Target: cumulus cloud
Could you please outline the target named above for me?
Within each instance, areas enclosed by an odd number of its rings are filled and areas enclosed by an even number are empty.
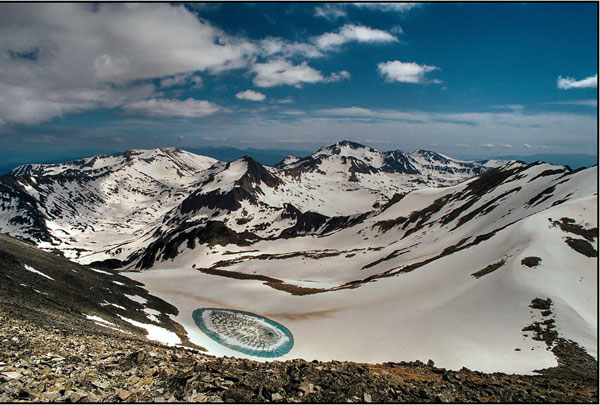
[[[164,4],[103,4],[97,6],[89,4],[23,4],[3,5],[3,12],[0,17],[0,46],[4,50],[21,52],[39,49],[38,64],[49,65],[55,68],[52,72],[60,85],[81,81],[109,80],[113,83],[172,75],[188,71],[221,70],[245,65],[248,56],[254,54],[255,46],[248,41],[232,37],[194,15],[183,7]]]
[[[277,38],[269,37],[258,42],[260,51],[259,53],[263,56],[270,56],[278,54],[285,57],[292,57],[299,56],[307,58],[314,58],[323,57],[324,55],[313,43],[292,42]]]
[[[320,57],[348,42],[381,43],[396,41],[396,37],[388,32],[361,26],[348,24],[335,31],[311,38],[305,42],[292,42],[278,38],[254,40],[228,34],[182,6],[159,3],[138,4],[106,3],[53,3],[31,4],[1,4],[0,22],[0,124],[11,123],[35,124],[71,113],[78,113],[98,108],[128,107],[128,111],[139,111],[131,105],[144,106],[169,105],[162,92],[170,89],[202,86],[201,74],[218,74],[238,68],[246,69],[255,74],[254,84],[259,87],[283,85],[301,86],[306,83],[331,82],[349,79],[350,74],[343,70],[328,76],[304,63],[290,62],[299,57],[306,59]],[[149,80],[158,80],[154,89]]]
[[[336,31],[310,38],[304,42],[292,42],[280,38],[252,39],[228,34],[181,5],[157,3],[136,4],[108,3],[69,3],[1,4],[0,24],[0,124],[35,124],[71,113],[79,113],[98,108],[124,108],[128,111],[156,111],[178,102],[165,98],[164,91],[180,90],[185,87],[200,88],[203,82],[200,75],[219,74],[236,69],[245,69],[254,74],[254,84],[259,87],[290,85],[299,87],[307,83],[325,83],[350,79],[350,74],[343,70],[328,76],[308,65],[306,59],[321,57],[348,42],[381,43],[398,41],[390,32],[347,23]],[[319,6],[335,14],[333,4]],[[304,62],[298,64],[297,58],[304,58]]]
[[[251,68],[256,75],[252,82],[258,87],[272,87],[280,85],[288,85],[301,86],[305,83],[315,83],[323,81],[324,78],[320,71],[316,70],[309,66],[304,62],[298,65],[294,65],[289,61],[282,59],[278,59],[263,63],[257,63]]]
[[[329,50],[337,48],[346,43],[353,41],[367,43],[380,43],[393,42],[398,41],[396,37],[388,32],[363,26],[348,24],[342,27],[336,32],[326,33],[314,38],[314,42],[320,50]]]
[[[378,64],[378,72],[384,77],[386,81],[390,82],[421,83],[425,83],[425,74],[439,68],[435,66],[422,65],[412,62],[403,62],[395,60],[397,61],[393,61],[383,62]],[[437,83],[438,81],[433,81]]]
[[[287,58],[299,57],[310,58],[319,58],[325,56],[325,52],[338,50],[343,45],[350,42],[355,42],[377,44],[397,41],[396,37],[390,33],[385,31],[364,26],[350,24],[346,24],[334,32],[329,32],[313,37],[307,42],[293,42],[278,38],[270,37],[257,41],[257,54],[267,57],[275,55]],[[395,27],[391,30],[395,33],[402,33],[401,27]]]
[[[577,80],[569,77],[564,78],[561,76],[558,77],[557,82],[557,88],[565,90],[571,89],[590,88],[597,88],[597,75],[591,76],[581,80]]]
[[[155,92],[154,86],[147,84],[127,87],[103,85],[57,89],[33,86],[29,82],[22,85],[7,85],[0,82],[0,120],[7,124],[35,124],[44,122],[56,117],[61,117],[70,113],[77,113],[100,108],[114,108],[131,101],[138,100],[153,96]]]
[[[220,106],[205,100],[198,100],[191,98],[185,100],[153,98],[129,103],[124,105],[125,109],[133,113],[152,117],[169,118],[200,118],[208,116],[222,110]]]
[[[524,147],[528,149],[530,149],[533,147],[529,144],[526,143],[522,145],[524,146]]]
[[[296,65],[285,59],[279,58],[263,63],[255,63],[251,69],[256,75],[253,80],[254,85],[258,87],[272,87],[282,85],[291,85],[300,88],[305,84],[336,82],[343,80],[348,80],[350,77],[350,73],[344,70],[330,74],[329,76],[325,76],[319,71],[309,66],[306,62]]]
[[[239,92],[235,95],[237,99],[252,101],[263,101],[266,99],[266,95],[262,93],[251,90],[247,90],[245,91]]]
[[[37,123],[68,113],[74,113],[102,107],[114,107],[133,100],[133,96],[144,98],[159,95],[138,91],[127,94],[132,86],[147,79],[164,78],[161,84],[167,87],[178,84],[183,78],[180,73],[202,71],[213,73],[246,66],[258,51],[254,43],[245,39],[232,37],[182,7],[165,4],[87,4],[83,3],[39,4],[1,4],[0,22],[0,119],[6,122]]]

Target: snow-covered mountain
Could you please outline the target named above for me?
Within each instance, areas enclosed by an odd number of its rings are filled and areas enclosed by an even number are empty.
[[[46,250],[56,250],[80,263],[118,267],[179,310],[176,319],[185,329],[191,341],[217,355],[247,356],[214,342],[198,328],[193,314],[199,307],[224,308],[259,314],[285,326],[294,337],[294,347],[281,358],[329,359],[373,362],[432,359],[442,367],[526,373],[557,365],[552,349],[560,342],[569,342],[597,358],[597,168],[578,170],[538,162],[530,165],[515,161],[464,162],[432,152],[384,152],[346,141],[323,148],[307,158],[288,157],[274,167],[264,167],[248,156],[228,163],[173,149],[129,152],[119,156],[103,156],[57,165],[27,165],[0,179],[0,232],[28,239]]]
[[[319,212],[325,215],[347,215],[365,212],[384,204],[394,193],[403,193],[423,187],[436,187],[452,185],[481,173],[489,168],[501,165],[504,161],[488,161],[470,162],[457,160],[434,152],[420,150],[409,154],[401,151],[382,152],[350,141],[343,141],[320,149],[314,154],[301,159],[289,157],[275,166],[279,176],[286,180],[285,192],[290,196],[296,196],[295,206],[303,211]],[[320,196],[319,200],[310,199],[310,194],[316,194]],[[336,198],[342,190],[346,194],[346,198]],[[306,195],[306,188],[314,191]]]
[[[188,195],[202,172],[214,164],[217,160],[174,149],[130,150],[119,156],[98,156],[55,165],[25,165],[14,169],[9,176],[0,176],[0,232],[31,240],[40,247],[50,250],[58,250],[68,257],[84,262],[86,257],[92,253],[105,252],[109,255],[119,253],[121,244],[135,243],[151,229],[153,224]]]
[[[221,227],[229,235],[243,234],[245,239],[298,235],[341,226],[356,217],[378,209],[396,194],[420,188],[453,184],[486,170],[485,162],[461,162],[430,152],[420,151],[408,154],[398,151],[382,153],[368,147],[345,141],[322,149],[313,155],[298,162],[265,167],[248,156],[229,163],[175,149],[132,150],[117,156],[100,156],[54,165],[24,165],[13,170],[9,176],[0,177],[0,232],[30,240],[46,250],[57,250],[69,258],[84,263],[112,260],[114,265],[135,261],[138,256],[149,256],[145,247],[169,244],[168,239],[181,237],[182,233],[199,232],[209,223]]]

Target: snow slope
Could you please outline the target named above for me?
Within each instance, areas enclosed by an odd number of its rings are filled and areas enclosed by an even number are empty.
[[[597,358],[597,176],[595,167],[577,172],[546,164],[527,165],[515,162],[453,187],[415,190],[386,209],[353,225],[327,234],[260,240],[245,246],[229,245],[183,249],[174,260],[155,264],[152,271],[126,274],[143,283],[154,293],[180,309],[177,319],[186,329],[192,341],[209,349],[212,354],[244,356],[210,341],[195,325],[190,314],[197,308],[214,306],[252,312],[279,322],[293,333],[295,345],[284,358],[377,362],[433,359],[438,366],[455,369],[465,366],[475,370],[526,373],[558,364],[552,352],[523,328],[541,319],[540,312],[529,307],[535,298],[552,299],[551,308],[559,336],[574,340]],[[578,239],[591,248],[591,257],[569,245],[568,239]],[[523,258],[540,258],[538,266],[523,265]]]

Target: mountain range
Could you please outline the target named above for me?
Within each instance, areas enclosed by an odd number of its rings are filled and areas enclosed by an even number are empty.
[[[430,151],[383,152],[345,140],[323,148],[304,158],[289,156],[273,166],[264,166],[247,155],[230,163],[176,149],[132,150],[116,156],[97,156],[59,164],[19,166],[0,178],[0,231],[76,262],[141,282],[150,293],[177,309],[161,316],[181,326],[179,339],[205,348],[212,354],[254,358],[210,339],[199,328],[193,314],[199,308],[216,307],[258,314],[285,326],[295,338],[292,349],[280,359],[294,358],[372,362],[431,359],[446,368],[525,373],[558,365],[555,348],[571,344],[597,359],[597,167],[574,170],[541,162],[528,164],[517,161],[462,161]],[[148,317],[146,324],[170,328]]]
[[[342,142],[322,149],[314,154],[301,159],[290,156],[273,167],[266,167],[247,156],[231,162],[225,162],[175,149],[132,150],[117,156],[99,156],[51,165],[30,164],[17,167],[7,176],[0,177],[0,188],[2,192],[2,216],[7,219],[0,224],[0,231],[29,240],[46,249],[56,249],[67,257],[86,263],[111,259],[123,261],[134,259],[130,256],[175,229],[189,228],[209,221],[222,223],[230,232],[252,232],[253,237],[273,237],[301,232],[317,231],[313,222],[323,223],[335,217],[362,214],[382,206],[395,195],[423,187],[450,185],[482,172],[497,161],[467,162],[454,160],[432,152],[420,151],[409,154],[398,151],[384,153],[350,142]]]

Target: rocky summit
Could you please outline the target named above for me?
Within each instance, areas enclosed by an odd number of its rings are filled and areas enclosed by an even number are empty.
[[[327,362],[297,360],[262,363],[244,359],[209,356],[184,347],[166,347],[138,337],[125,337],[116,333],[82,328],[75,325],[68,327],[43,326],[11,310],[0,316],[0,402],[182,402],[376,402],[569,402],[598,402],[598,381],[593,369],[587,377],[567,371],[528,376],[483,373],[467,370],[451,371],[436,367],[433,363],[412,362],[372,364],[333,361]]]

